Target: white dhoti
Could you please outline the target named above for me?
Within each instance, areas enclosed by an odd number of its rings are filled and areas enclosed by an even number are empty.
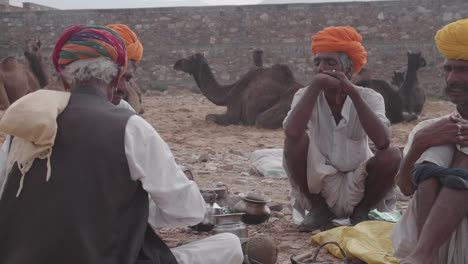
[[[355,170],[350,172],[344,173],[339,172],[335,174],[326,176],[322,178],[320,195],[324,198],[330,210],[338,218],[347,218],[352,214],[354,209],[364,197],[366,179],[368,175],[366,168],[367,164],[366,160]],[[292,200],[292,205],[296,212],[304,216],[306,211],[310,211],[310,206],[306,197],[300,193],[296,187],[292,186],[291,198]],[[380,201],[376,207],[378,211],[385,212],[391,211],[395,208],[396,202],[396,195],[393,189]]]
[[[171,250],[179,264],[218,264],[222,263],[229,264],[241,264],[243,261],[243,254],[240,240],[236,235],[229,233],[222,233],[190,243],[171,249]]]

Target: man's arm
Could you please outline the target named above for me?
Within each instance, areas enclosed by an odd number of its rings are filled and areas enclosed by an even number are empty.
[[[312,80],[311,84],[306,88],[304,93],[300,99],[293,100],[290,112],[286,118],[284,122],[284,130],[287,140],[298,142],[303,141],[303,137],[307,136],[305,132],[307,128],[308,123],[310,119],[317,100],[318,96],[322,90],[322,88],[331,85],[336,85],[331,78],[325,75],[321,74],[316,74]]]
[[[197,224],[201,222],[204,216],[206,209],[206,205],[195,182],[188,180],[181,168],[177,165],[173,156],[168,146],[163,140],[152,126],[142,118],[134,114],[129,120],[126,128],[125,143],[125,150],[132,179],[141,181],[143,187],[149,194],[154,202],[155,206],[151,205],[150,222],[154,227],[183,227]]]
[[[403,194],[408,196],[413,194],[416,186],[413,180],[412,171],[416,163],[423,153],[431,147],[449,144],[458,144],[462,146],[468,146],[468,125],[451,117],[444,117],[434,122],[424,121],[417,125],[411,132],[408,138],[408,141],[404,157],[400,166],[400,170],[395,177],[396,182]],[[432,160],[428,160],[429,162],[433,162]],[[459,135],[459,130],[462,133]]]
[[[383,122],[375,112],[381,112],[385,113],[383,98],[379,95],[380,100],[371,103],[375,103],[371,108],[361,96],[357,88],[346,76],[343,72],[327,71],[324,73],[338,79],[340,83],[342,91],[350,97],[356,109],[360,121],[364,130],[368,136],[374,143],[377,149],[381,150],[387,148],[390,144],[390,130],[388,125]]]
[[[374,143],[377,149],[382,150],[387,148],[390,144],[391,139],[389,126],[380,119],[377,114],[378,109],[374,109],[369,106],[363,99],[356,88],[355,91],[350,93],[349,95],[356,109],[359,119],[364,130],[368,136]],[[384,108],[383,98],[379,98],[382,99],[374,103],[381,105],[374,108],[381,108],[384,112],[385,106]]]

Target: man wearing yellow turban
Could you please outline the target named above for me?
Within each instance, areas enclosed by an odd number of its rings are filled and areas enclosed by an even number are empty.
[[[450,115],[421,122],[411,132],[404,152],[404,156],[399,172],[396,177],[396,182],[405,195],[414,195],[400,222],[396,226],[393,232],[394,253],[404,264],[441,263],[447,264],[468,263],[468,122],[468,19],[463,19],[449,24],[438,31],[435,37],[436,46],[445,58],[444,66],[446,86],[445,91],[450,101],[456,105],[456,111]]]
[[[389,122],[385,115],[385,108],[382,96],[373,90],[353,85],[350,81],[353,72],[358,72],[367,63],[367,53],[361,42],[362,36],[352,27],[328,27],[312,36],[312,51],[314,55],[315,74],[309,86],[299,90],[294,97],[291,108],[283,123],[286,137],[284,148],[285,165],[292,187],[292,200],[294,221],[301,231],[312,231],[326,224],[334,218],[349,218],[353,224],[366,220],[370,210],[377,207],[381,211],[391,210],[395,202],[393,197],[394,179],[401,157],[397,148],[390,145],[390,137]],[[374,156],[369,146],[368,139],[373,141],[377,150]]]
[[[126,102],[127,100],[136,113],[141,114],[144,112],[141,102],[141,91],[137,84],[132,80],[136,71],[137,67],[143,56],[143,46],[135,32],[130,29],[127,25],[121,24],[112,24],[107,26],[119,34],[126,46],[128,61],[128,66],[121,81],[117,87],[117,91],[114,95],[112,102],[117,105],[123,108],[130,108]]]

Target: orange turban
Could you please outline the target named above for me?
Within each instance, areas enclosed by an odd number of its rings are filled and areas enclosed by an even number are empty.
[[[436,45],[439,50],[447,59],[460,60],[468,60],[468,19],[463,19],[451,23],[445,26],[436,33],[435,39]]]
[[[367,63],[367,53],[364,47],[361,43],[362,37],[354,28],[350,27],[329,27],[315,34],[312,38],[312,51],[314,55],[321,52],[343,52],[349,56],[353,62],[354,66],[354,72],[359,72],[363,66]]]
[[[108,25],[106,26],[110,28],[119,34],[124,41],[127,49],[127,52],[128,60],[132,60],[136,62],[137,63],[142,59],[143,53],[143,46],[141,42],[139,40],[136,34],[127,26],[123,24],[111,24],[113,25]]]

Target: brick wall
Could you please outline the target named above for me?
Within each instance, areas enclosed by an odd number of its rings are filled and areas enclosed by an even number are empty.
[[[184,87],[195,87],[194,81],[187,75],[173,70],[172,66],[177,59],[198,52],[204,52],[219,82],[226,83],[234,81],[252,65],[251,56],[251,48],[264,48],[264,64],[285,63],[291,67],[298,80],[304,84],[309,82],[312,70],[310,46],[310,38],[313,33],[327,26],[338,25],[350,25],[356,27],[363,36],[363,41],[369,52],[369,66],[374,72],[375,77],[390,80],[393,71],[406,66],[406,50],[421,50],[429,65],[420,71],[421,81],[431,95],[438,94],[439,88],[443,86],[439,66],[443,61],[434,45],[433,37],[438,28],[449,22],[468,16],[468,2],[461,0],[402,0],[396,1],[332,3],[247,6],[236,6],[102,10],[79,10],[0,13],[0,57],[11,55],[21,56],[25,39],[32,37],[40,37],[45,45],[43,53],[48,58],[59,34],[68,27],[77,23],[103,24],[112,23],[126,23],[135,30],[145,45],[145,54],[139,70],[139,78],[142,88],[159,88],[171,86]]]

